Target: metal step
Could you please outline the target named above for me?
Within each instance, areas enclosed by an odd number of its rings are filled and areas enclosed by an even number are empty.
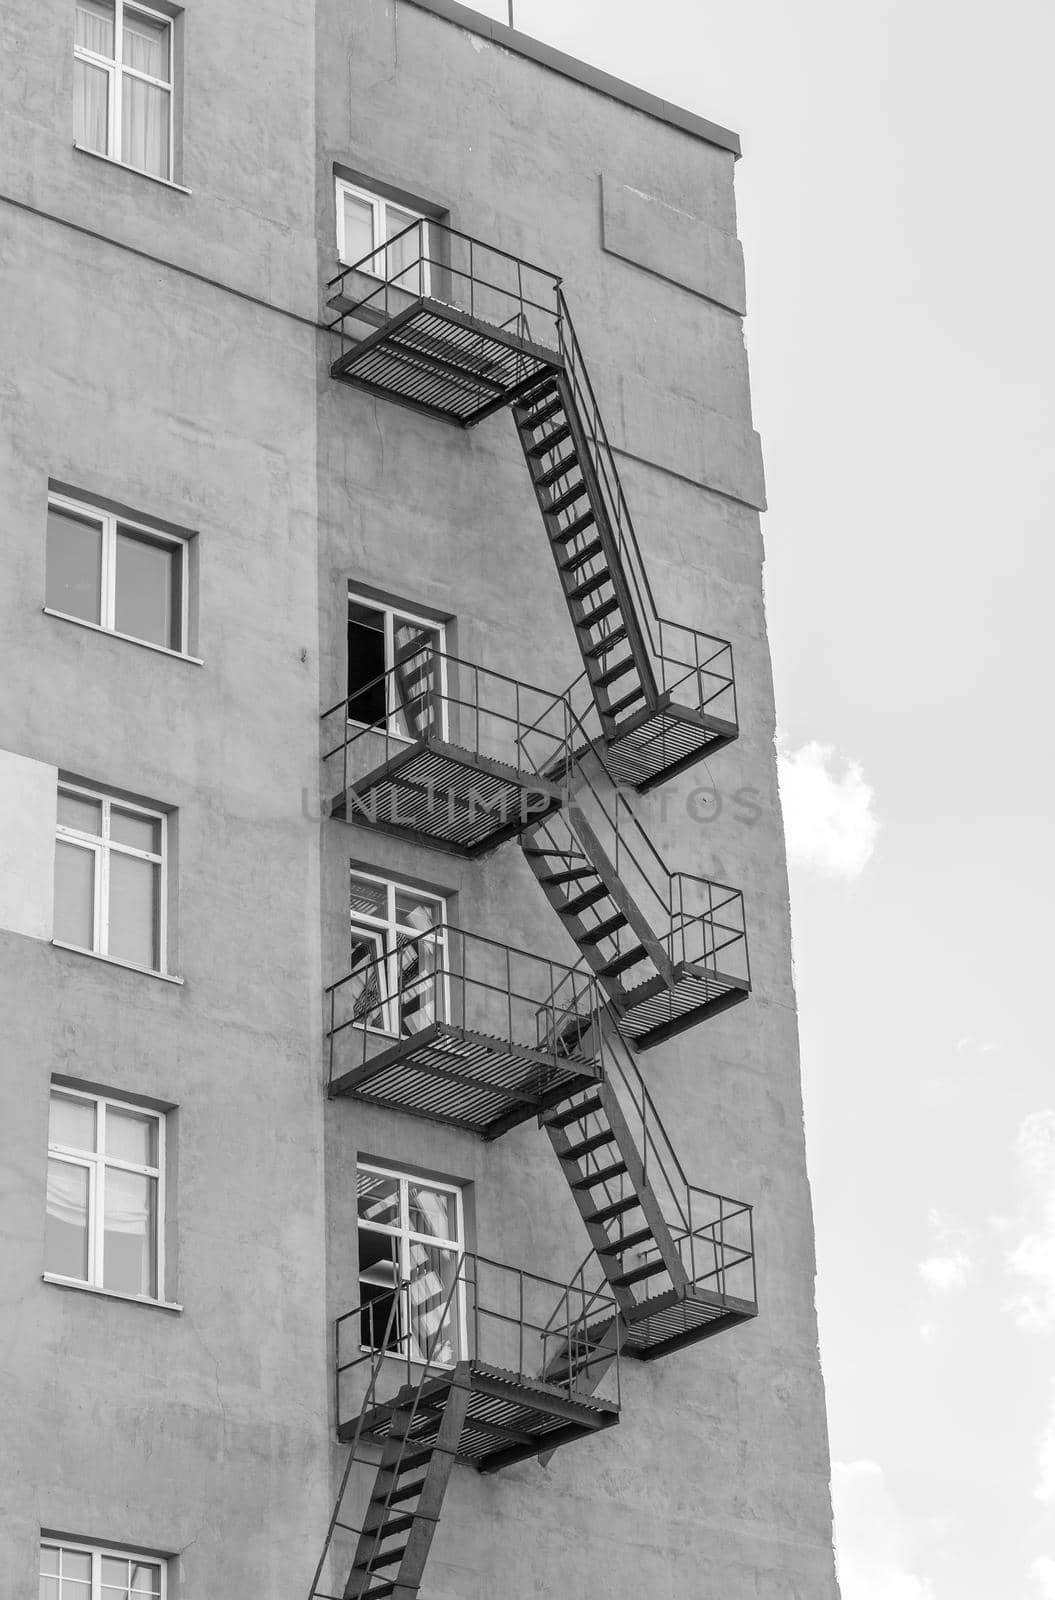
[[[582,514],[566,527],[555,531],[550,536],[553,543],[566,543],[596,521],[592,510],[582,513]],[[596,549],[601,550],[601,542],[597,540]]]
[[[581,944],[594,944],[616,932],[620,928],[627,925],[628,920],[621,912],[583,933],[576,941]]]
[[[630,670],[635,668],[636,664],[633,656],[631,655],[607,670],[596,680],[597,686],[604,687],[616,680]]]
[[[587,648],[584,653],[594,659],[599,659],[610,652],[615,646],[627,637],[627,626],[620,626],[595,644]]]
[[[580,601],[599,588],[612,582],[610,573],[606,570],[591,577],[567,593],[567,599],[573,601]]]
[[[598,970],[598,976],[605,977],[615,977],[628,968],[634,965],[643,957],[647,955],[645,947],[639,944],[622,953]]]
[[[562,443],[571,436],[571,428],[565,423],[529,449],[529,454],[535,458],[540,458],[551,452],[556,446]]]
[[[641,1243],[654,1242],[654,1235],[650,1227],[645,1226],[628,1234],[623,1235],[598,1251],[598,1255],[608,1255],[617,1256]]]
[[[584,1218],[588,1225],[602,1224],[626,1212],[640,1207],[640,1197],[635,1194],[611,1203]]]
[[[553,466],[538,476],[535,481],[537,485],[548,488],[578,469],[579,465],[578,455],[572,453],[559,461]]]
[[[566,571],[571,571],[585,564],[603,550],[602,542],[598,539],[585,546],[570,558],[561,562],[561,570]]]
[[[531,398],[536,401],[540,394],[552,394],[553,398],[542,405],[536,410],[521,418],[519,424],[522,430],[534,432],[541,425],[557,412],[564,409],[562,399],[553,387],[548,386],[541,391],[537,391]]]
[[[365,1561],[357,1564],[352,1570],[355,1572],[372,1573],[374,1570],[400,1563],[407,1548],[405,1545],[391,1552],[379,1553],[372,1556]]]
[[[606,616],[617,610],[620,603],[617,597],[613,596],[602,604],[578,619],[574,625],[578,628],[588,628],[592,627]]]
[[[401,1487],[379,1498],[379,1502],[384,1503],[390,1506],[418,1496],[422,1491],[426,1480],[424,1476],[412,1483]]]
[[[575,1190],[588,1190],[602,1183],[608,1182],[627,1173],[628,1169],[625,1162],[620,1160],[607,1167],[588,1174],[572,1183],[571,1187]]]
[[[382,1458],[380,1466],[383,1470],[395,1472],[400,1476],[418,1466],[427,1465],[431,1460],[434,1451],[430,1448],[414,1451],[407,1451],[400,1460],[395,1454],[389,1461]]]
[[[385,1600],[394,1594],[396,1586],[395,1582],[386,1580],[378,1586],[365,1590],[361,1590],[355,1600]]]
[[[544,1116],[543,1121],[548,1127],[564,1128],[577,1121],[583,1120],[592,1113],[603,1108],[601,1099],[596,1095],[589,1095],[587,1099],[570,1109],[559,1109],[555,1112]]]
[[[614,717],[634,703],[636,700],[644,698],[645,692],[643,685],[639,685],[632,692],[618,701],[609,704],[606,715]]]
[[[658,1258],[610,1280],[612,1288],[627,1288],[638,1282],[667,1270],[665,1262]]]
[[[608,1144],[615,1142],[616,1137],[614,1131],[608,1129],[585,1140],[563,1152],[561,1158],[565,1160],[579,1160],[584,1156]]]
[[[610,891],[603,881],[599,881],[596,885],[566,901],[560,909],[562,914],[576,915],[603,899],[610,898]]]
[[[545,515],[555,515],[567,509],[588,493],[585,482],[579,482],[545,507]]]
[[[564,883],[580,880],[585,877],[597,877],[594,867],[580,867],[557,873],[543,875],[539,880],[544,885],[558,886]]]
[[[372,1538],[382,1542],[400,1533],[407,1532],[414,1526],[415,1518],[413,1514],[405,1514],[396,1517],[376,1528],[367,1527],[364,1531]],[[382,1497],[373,1502],[382,1505],[387,1505],[389,1497]]]

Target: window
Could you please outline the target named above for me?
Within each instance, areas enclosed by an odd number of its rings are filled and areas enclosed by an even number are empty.
[[[351,958],[353,1019],[369,1029],[406,1038],[449,1016],[448,974],[445,901],[441,897],[353,870],[351,874]]]
[[[172,23],[169,17],[143,6],[127,4],[125,0],[76,0],[75,69],[75,136],[77,144],[158,178],[171,181],[173,132],[172,60]]]
[[[51,495],[48,505],[46,581],[45,602],[49,611],[96,626],[134,640],[179,653],[187,653],[188,541],[61,496]]]
[[[446,692],[445,630],[443,625],[356,594],[350,588],[348,603],[347,645],[348,657],[348,720],[357,724],[382,729],[398,739],[417,740],[435,726],[441,737],[446,737]]]
[[[362,1345],[367,1349],[385,1349],[412,1360],[454,1365],[465,1350],[463,1286],[459,1279],[463,1242],[462,1197],[457,1186],[360,1163],[357,1174],[358,1242]]]
[[[163,813],[70,784],[59,785],[55,873],[54,940],[150,971],[163,972],[165,960],[166,880],[165,873],[167,819]]]
[[[337,244],[339,261],[346,266],[357,266],[358,270],[389,281],[413,294],[428,295],[430,291],[430,228],[427,220],[418,213],[340,179],[336,179]],[[386,246],[385,241],[393,239],[397,242]],[[376,251],[371,260],[363,259]]]
[[[155,1301],[163,1298],[162,1221],[164,1206],[164,1116],[112,1098],[56,1087],[51,1092],[46,1211],[45,1272],[48,1276],[121,1294]]]

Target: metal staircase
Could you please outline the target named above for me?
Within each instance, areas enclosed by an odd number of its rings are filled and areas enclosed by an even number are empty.
[[[585,695],[574,706],[584,720],[590,703],[616,779],[643,792],[731,742],[739,734],[730,643],[663,617],[657,608],[611,446],[558,277],[434,220],[420,220],[331,281],[329,305],[343,350],[331,367],[333,377],[466,427],[511,406],[584,665]]]
[[[749,1320],[757,1314],[751,1207],[690,1183],[634,1060],[614,1030],[607,1031],[605,1058],[609,1068],[607,1079],[541,1117],[593,1247],[580,1270],[586,1282],[591,1268],[614,1298],[621,1329],[610,1345],[632,1358],[650,1360]],[[589,1336],[600,1346],[612,1327],[592,1324]]]
[[[619,1355],[614,1303],[603,1290],[582,1291],[581,1274],[566,1286],[480,1256],[464,1254],[446,1290],[436,1295],[426,1271],[415,1281],[400,1284],[386,1300],[369,1299],[338,1320],[336,1334],[338,1436],[351,1444],[309,1600],[416,1600],[455,1462],[489,1473],[599,1432],[619,1421]],[[614,1370],[614,1396],[600,1398],[597,1387]]]
[[[649,1047],[744,999],[751,989],[742,893],[694,874],[670,870],[613,782],[605,753],[575,718],[569,747],[562,758],[562,782],[578,786],[564,807],[521,832],[519,844],[547,898],[605,993],[624,1033],[640,1050]]]

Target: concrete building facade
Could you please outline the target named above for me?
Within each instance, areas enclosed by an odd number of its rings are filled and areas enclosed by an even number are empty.
[[[446,0],[274,0],[257,7],[12,0],[0,14],[0,245],[4,263],[0,775],[4,1275],[0,1407],[6,1439],[0,1589],[13,1597],[387,1595],[445,1600],[723,1595],[723,1600],[835,1600],[827,1438],[819,1359],[771,674],[762,602],[762,466],[751,416],[733,187],[736,137]],[[570,480],[528,437],[571,359],[563,303],[606,437],[575,412],[554,451],[590,442],[625,504],[661,618],[732,644],[736,697],[689,755],[640,782],[612,777],[622,748],[596,683],[615,634],[585,635],[590,557],[569,577],[559,556],[585,548],[552,508]],[[560,1149],[593,1072],[623,1081],[619,1095],[702,1190],[754,1205],[751,1292],[710,1279],[716,1337],[632,1353],[654,1321],[633,1308],[670,1241],[600,1266],[584,1203],[597,1173]],[[314,1581],[357,1420],[373,1407],[342,1504],[364,1501],[394,1447],[403,1369],[410,1394],[459,1372],[568,1423],[561,1449],[503,1411],[472,1425],[511,1450],[500,1471],[476,1471],[463,1434],[438,1512],[405,1531],[428,1555],[417,1578],[338,1533]],[[602,972],[600,924],[555,904],[554,862],[591,887],[596,860],[559,840],[597,838],[615,814],[614,893],[638,898],[641,851],[712,885],[700,929],[725,928],[713,884],[742,890],[751,967],[675,1017],[679,913],[650,942],[666,1024]],[[472,780],[519,762],[544,716],[563,732],[523,776],[505,836],[461,849],[418,811],[403,823],[370,775],[416,743],[468,751]],[[544,1019],[502,1059],[534,1062],[499,1138],[466,1115],[432,1114],[460,1071],[423,1066],[401,1109],[371,1087],[366,1067],[444,1020],[473,1035],[487,1074],[514,994]],[[452,373],[451,323],[395,353],[393,325],[425,301],[474,339],[497,325],[517,372],[476,425],[462,428],[397,392],[408,370],[462,398],[491,372],[476,355]],[[575,1338],[604,1355],[583,1379],[568,1328],[528,1371],[540,1327],[523,1305],[544,1283],[577,1298]],[[392,1320],[386,1357],[353,1318],[348,1401],[334,1383],[334,1326],[367,1298]],[[416,1321],[425,1259],[449,1293],[430,1323]],[[400,641],[433,710],[412,725]],[[480,941],[526,953],[515,986]],[[634,578],[609,609],[636,638]],[[359,347],[372,338],[391,376],[365,380]],[[613,1181],[662,1188],[648,1160]],[[708,1216],[704,1240],[719,1271],[727,1245]],[[348,303],[372,306],[357,342]]]

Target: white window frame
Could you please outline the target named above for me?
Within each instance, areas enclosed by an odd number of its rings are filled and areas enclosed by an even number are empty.
[[[175,126],[174,102],[175,96],[174,72],[175,62],[173,17],[148,5],[128,0],[106,0],[114,5],[114,57],[102,56],[75,42],[74,49],[75,57],[94,67],[105,69],[109,77],[107,145],[106,157],[148,177],[162,177],[162,181],[173,183]],[[168,162],[166,171],[162,176],[134,166],[124,158],[121,148],[123,121],[123,79],[126,74],[168,93]],[[169,79],[165,81],[126,65],[123,57],[125,9],[146,16],[165,27],[167,40]]]
[[[56,822],[56,841],[90,850],[95,856],[93,880],[93,943],[91,947],[73,945],[60,939],[53,942],[67,948],[85,950],[130,968],[163,976],[167,975],[168,869],[168,818],[164,812],[70,782],[59,780],[58,792],[101,804],[100,835],[93,835]],[[110,858],[114,852],[158,865],[157,943],[158,963],[157,967],[142,967],[121,957],[111,956],[109,950],[109,902]],[[119,810],[137,814],[160,824],[160,853],[147,852],[111,839],[111,812],[115,804]]]
[[[84,625],[160,652],[193,660],[188,651],[189,625],[189,540],[123,514],[105,511],[99,507],[59,493],[48,493],[47,509],[90,521],[101,528],[100,620],[95,622],[47,605],[43,608],[47,614]],[[142,536],[147,541],[169,547],[180,555],[180,590],[179,647],[175,648],[119,631],[115,625],[117,593],[117,539],[119,530]]]
[[[72,1089],[52,1082],[49,1098],[49,1118],[51,1102],[55,1097],[81,1101],[95,1107],[96,1131],[96,1152],[89,1152],[79,1148],[52,1143],[49,1130],[48,1157],[88,1170],[88,1275],[84,1280],[45,1270],[45,1281],[95,1289],[103,1293],[154,1305],[168,1305],[165,1295],[165,1228],[166,1114],[116,1097]],[[108,1167],[155,1178],[157,1182],[156,1229],[155,1250],[157,1294],[132,1294],[107,1288],[104,1282],[105,1190]],[[157,1166],[147,1166],[108,1156],[105,1152],[106,1112],[111,1107],[153,1120],[157,1129]]]
[[[400,1221],[394,1226],[359,1218],[357,1186],[357,1281],[360,1286],[360,1303],[363,1303],[361,1285],[365,1281],[358,1266],[358,1230],[363,1229],[399,1241],[399,1283],[408,1282],[411,1276],[410,1246],[415,1243],[431,1246],[450,1247],[450,1252],[460,1264],[466,1253],[463,1196],[463,1189],[455,1183],[406,1172],[398,1167],[358,1160],[355,1171],[398,1181]],[[452,1239],[439,1239],[435,1236],[420,1234],[409,1228],[409,1184],[418,1182],[455,1198],[456,1236]],[[467,1359],[468,1351],[465,1282],[460,1270],[454,1297],[457,1335],[457,1359]],[[385,1349],[384,1355],[406,1361],[405,1352]],[[363,1351],[374,1347],[361,1345]],[[379,1282],[373,1287],[387,1287]]]
[[[398,1002],[399,980],[398,957],[398,938],[401,933],[422,941],[431,937],[443,974],[440,998],[442,1013],[435,1020],[448,1020],[451,1014],[447,927],[447,901],[445,897],[402,882],[364,871],[354,866],[350,869],[349,886],[356,880],[384,887],[386,891],[386,916],[381,918],[350,908],[349,931],[376,935],[381,945],[384,958],[385,989],[378,1007],[384,1021],[383,1028],[377,1028],[364,1021],[354,1024],[365,1032],[390,1038],[401,1038]],[[414,929],[398,920],[396,914],[396,896],[400,891],[435,905],[438,915],[435,934]]]
[[[442,741],[448,739],[448,689],[446,623],[417,614],[401,606],[396,606],[359,591],[349,583],[347,601],[378,612],[383,616],[384,659],[385,663],[386,707],[384,728],[347,717],[348,726],[367,728],[407,744],[416,743],[415,739],[392,726],[400,709],[396,700],[394,671],[395,659],[395,626],[399,622],[426,629],[437,636],[439,709],[438,736]]]
[[[423,223],[422,238],[424,259],[420,263],[421,278],[418,290],[388,279],[387,257],[382,264],[383,270],[377,271],[370,265],[358,265],[357,271],[381,281],[392,281],[394,287],[411,295],[427,297],[431,294],[432,243],[429,218],[401,202],[388,199],[340,177],[335,177],[336,233],[338,261],[341,265],[349,268],[357,265],[346,248],[343,198],[346,194],[370,206],[372,211],[372,235],[373,245],[371,261],[384,252],[387,241],[387,216],[389,205],[411,220]]]

